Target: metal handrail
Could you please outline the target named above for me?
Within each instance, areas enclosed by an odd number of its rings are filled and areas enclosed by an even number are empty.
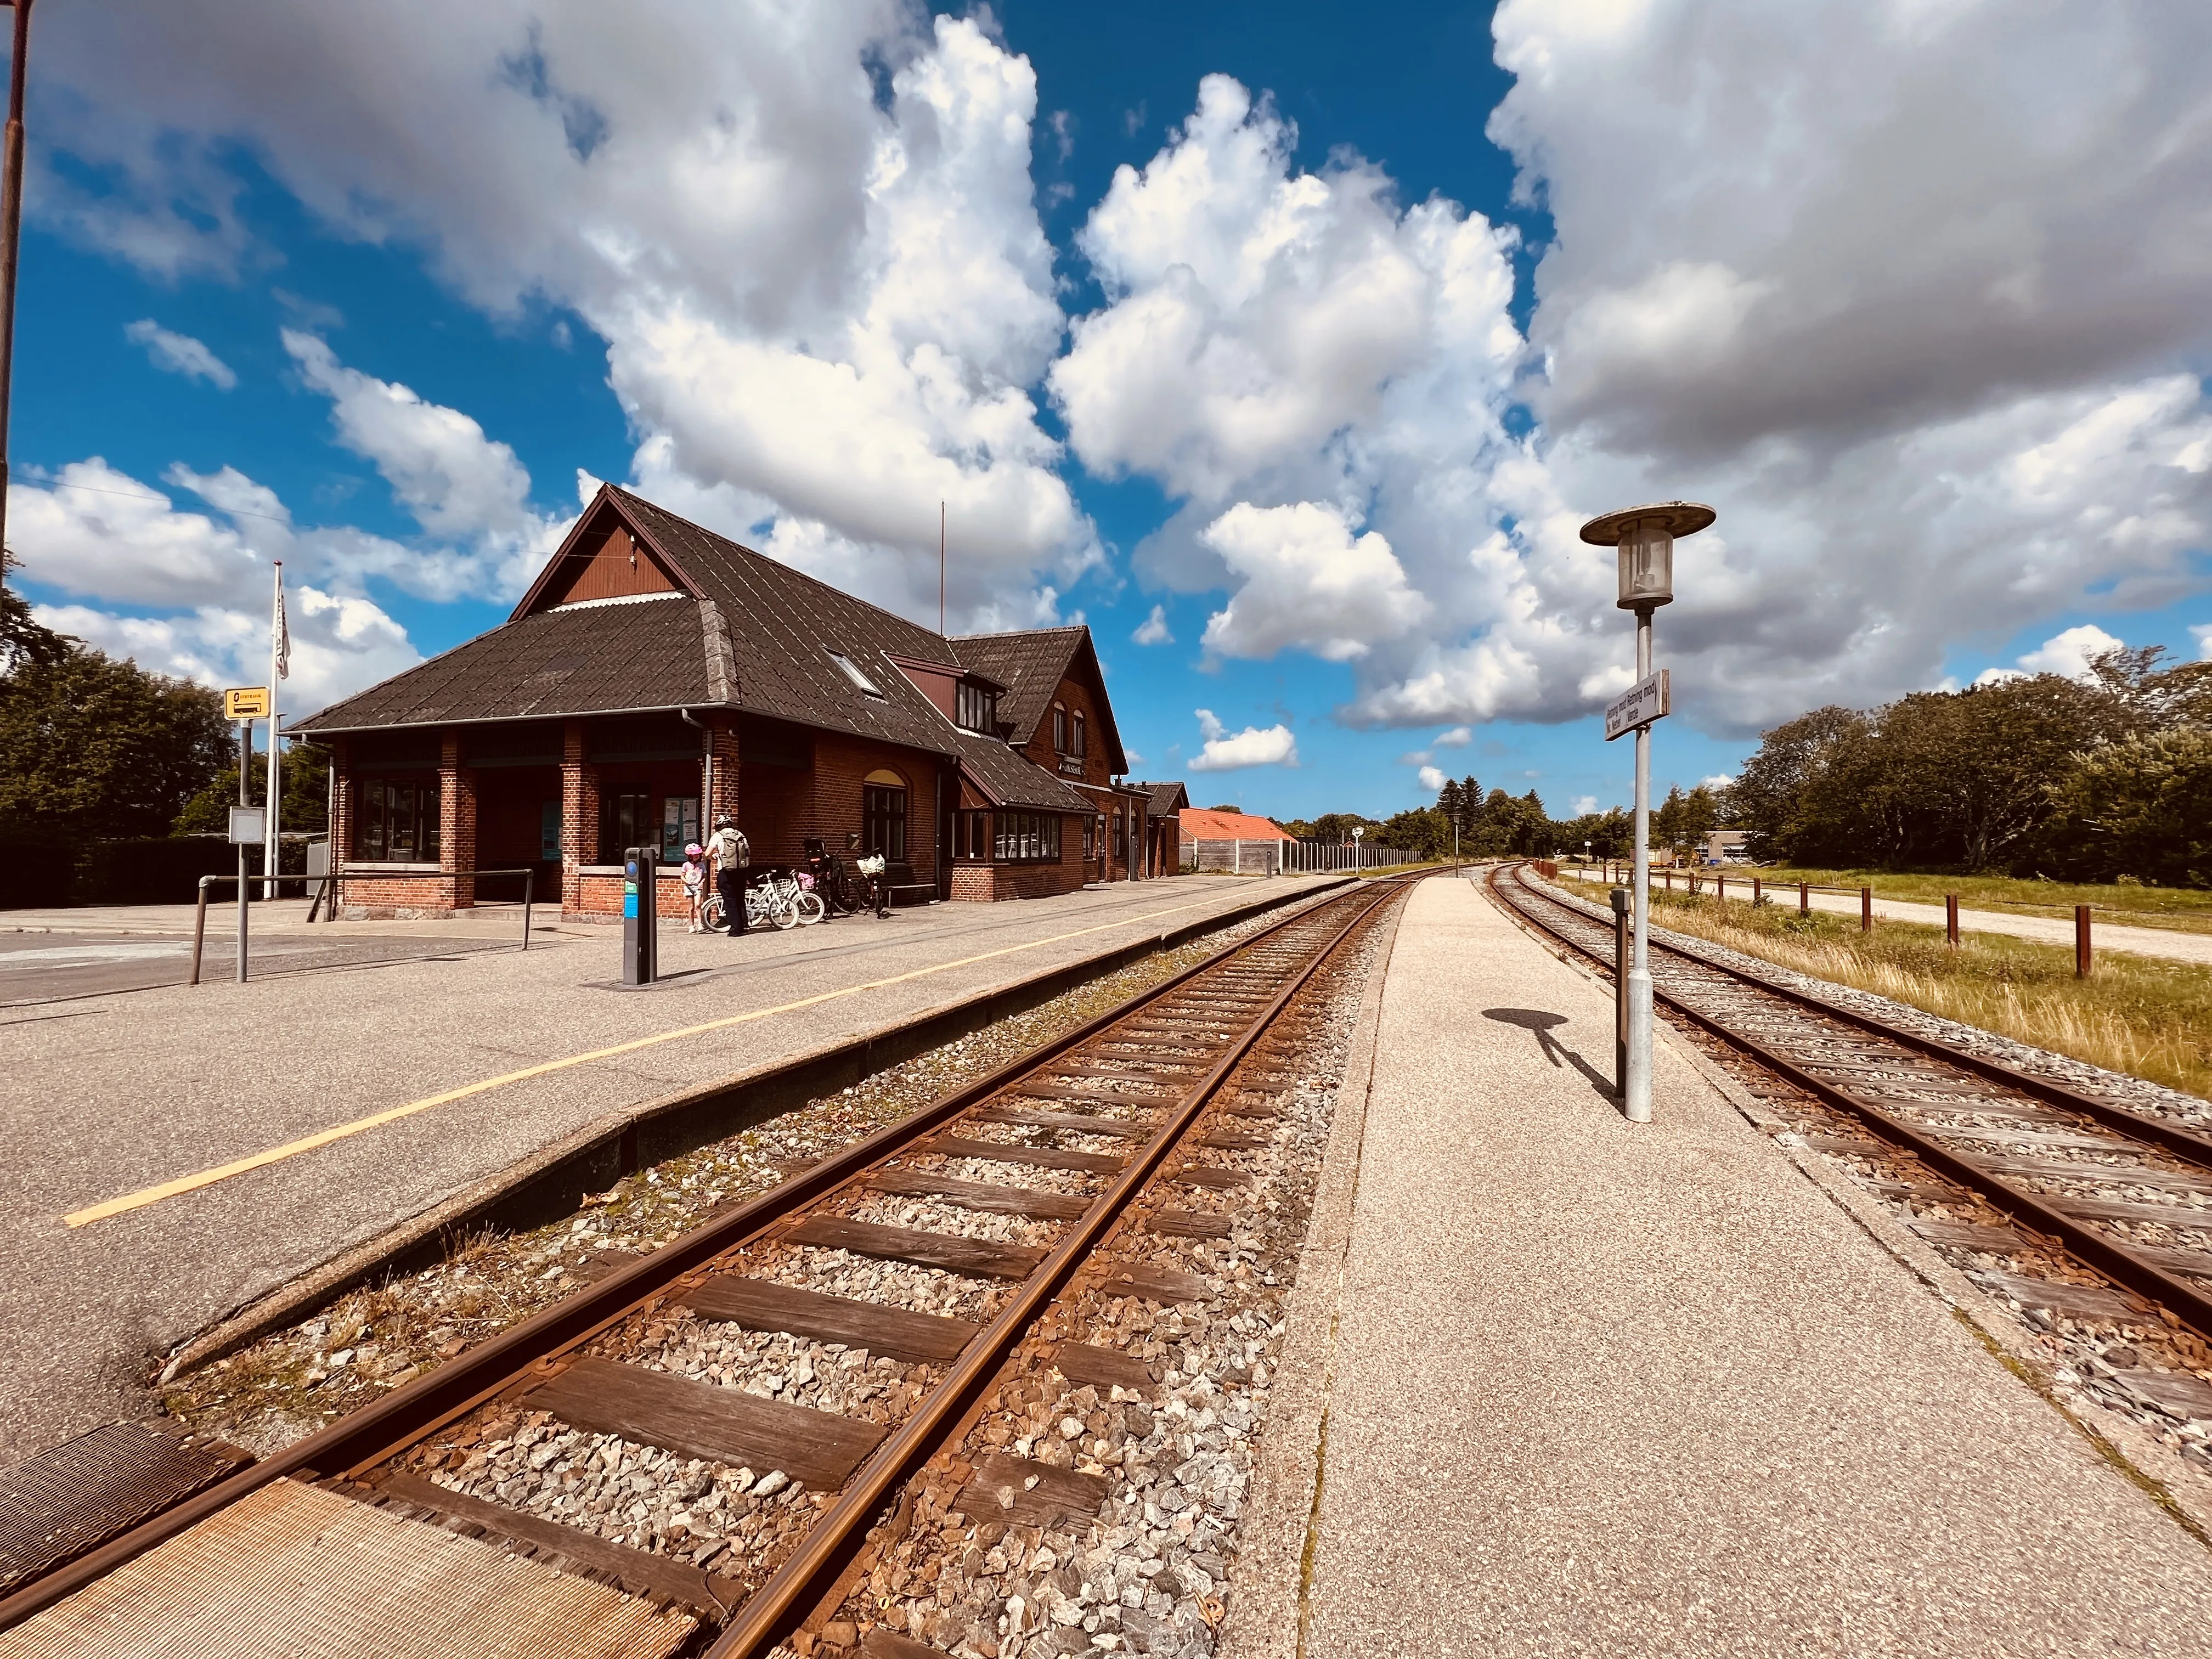
[[[478,869],[428,872],[357,872],[338,867],[322,878],[307,877],[302,879],[325,881],[334,886],[341,881],[363,881],[377,879],[436,880],[520,874],[525,879],[520,949],[528,950],[534,892],[534,866],[516,868]],[[237,883],[242,879],[235,875],[203,875],[198,881],[191,969],[188,984],[200,984],[209,885],[219,882]],[[264,881],[268,878],[255,873],[242,878],[248,883]]]

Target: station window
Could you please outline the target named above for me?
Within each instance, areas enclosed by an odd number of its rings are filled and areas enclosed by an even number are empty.
[[[880,782],[873,779],[885,777],[896,779],[896,774],[876,774],[862,790],[862,851],[869,854],[880,854],[891,861],[903,861],[907,856],[907,820],[908,793],[902,782]]]
[[[1086,754],[1085,729],[1085,717],[1082,712],[1074,712],[1072,716],[1072,739],[1069,750],[1074,757],[1081,758]]]
[[[1058,814],[1001,811],[996,815],[994,856],[1000,862],[1059,862],[1060,856],[1060,819]]]
[[[962,728],[994,736],[996,731],[996,694],[981,685],[964,680],[956,685],[956,724]]]
[[[992,851],[990,812],[981,810],[968,810],[956,812],[953,817],[952,856],[957,859],[989,860]]]
[[[434,862],[441,857],[441,786],[434,777],[368,777],[355,783],[354,857],[365,861]]]
[[[654,812],[653,797],[644,793],[612,793],[604,798],[602,855],[604,862],[620,861],[628,848],[637,846],[658,846],[661,837],[660,825]]]
[[[1055,703],[1053,708],[1053,744],[1055,754],[1067,754],[1069,748],[1069,739],[1067,712],[1064,706]]]

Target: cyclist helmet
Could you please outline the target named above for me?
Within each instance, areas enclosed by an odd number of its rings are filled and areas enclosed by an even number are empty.
[[[704,849],[701,844],[695,842],[687,844],[684,849],[684,854],[687,859],[696,859],[703,856]]]
[[[734,828],[733,821],[728,814],[720,814],[715,817],[714,827],[717,830],[726,828]]]

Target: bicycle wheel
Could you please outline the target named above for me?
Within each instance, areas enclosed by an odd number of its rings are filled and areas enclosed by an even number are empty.
[[[803,926],[815,925],[825,919],[827,909],[823,901],[817,893],[803,890],[795,896],[794,908],[799,923]]]
[[[787,931],[798,925],[797,909],[790,894],[771,882],[756,891],[761,893],[762,908],[767,921],[779,931]]]
[[[723,902],[719,893],[708,897],[702,906],[702,923],[708,931],[720,932],[727,923]]]

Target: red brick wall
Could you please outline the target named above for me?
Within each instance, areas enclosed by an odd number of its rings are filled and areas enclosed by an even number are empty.
[[[443,738],[441,770],[441,866],[449,871],[477,868],[477,832],[476,773],[461,764],[461,740],[458,732],[449,732]],[[447,885],[446,902],[454,908],[474,905],[474,880],[458,877]]]
[[[702,830],[711,832],[715,815],[726,812],[734,818],[739,817],[741,805],[740,786],[741,781],[739,742],[735,726],[708,719],[712,736],[713,762],[712,798],[702,805]]]
[[[579,903],[564,908],[564,919],[619,922],[623,919],[624,880],[621,871],[581,874],[579,879]],[[682,888],[680,866],[662,866],[657,884],[658,912],[663,920],[685,921],[689,915],[688,902]]]
[[[1073,678],[1063,679],[1023,752],[1027,757],[1043,769],[1070,781],[1105,786],[1111,781],[1097,702],[1089,689]],[[1085,717],[1086,748],[1084,769],[1079,775],[1059,773],[1060,756],[1054,750],[1051,702],[1060,702],[1071,715],[1080,711]]]
[[[1101,701],[1085,684],[1073,678],[1064,678],[1022,752],[1033,763],[1072,784],[1109,787],[1112,775],[1102,733]],[[1092,860],[1092,878],[1115,880],[1127,879],[1133,811],[1141,803],[1137,798],[1093,796],[1109,818],[1101,845],[1102,860]],[[1083,770],[1079,775],[1059,771],[1060,755],[1054,750],[1052,702],[1066,710],[1071,724],[1076,713],[1084,714],[1086,731]],[[1118,856],[1114,850],[1113,814],[1118,806],[1123,816],[1123,850]],[[1142,845],[1137,848],[1141,872]]]
[[[755,864],[791,864],[800,860],[807,836],[819,836],[831,853],[844,855],[847,835],[861,828],[861,792],[867,775],[881,769],[897,773],[908,789],[907,859],[920,882],[933,881],[937,867],[938,760],[933,756],[839,734],[821,732],[814,736],[812,776],[787,768],[756,767],[744,778],[748,807],[737,819],[749,838]]]
[[[562,775],[562,907],[563,913],[580,911],[583,908],[580,870],[585,864],[596,862],[600,809],[597,769],[586,760],[588,746],[586,722],[577,719],[564,722]]]

